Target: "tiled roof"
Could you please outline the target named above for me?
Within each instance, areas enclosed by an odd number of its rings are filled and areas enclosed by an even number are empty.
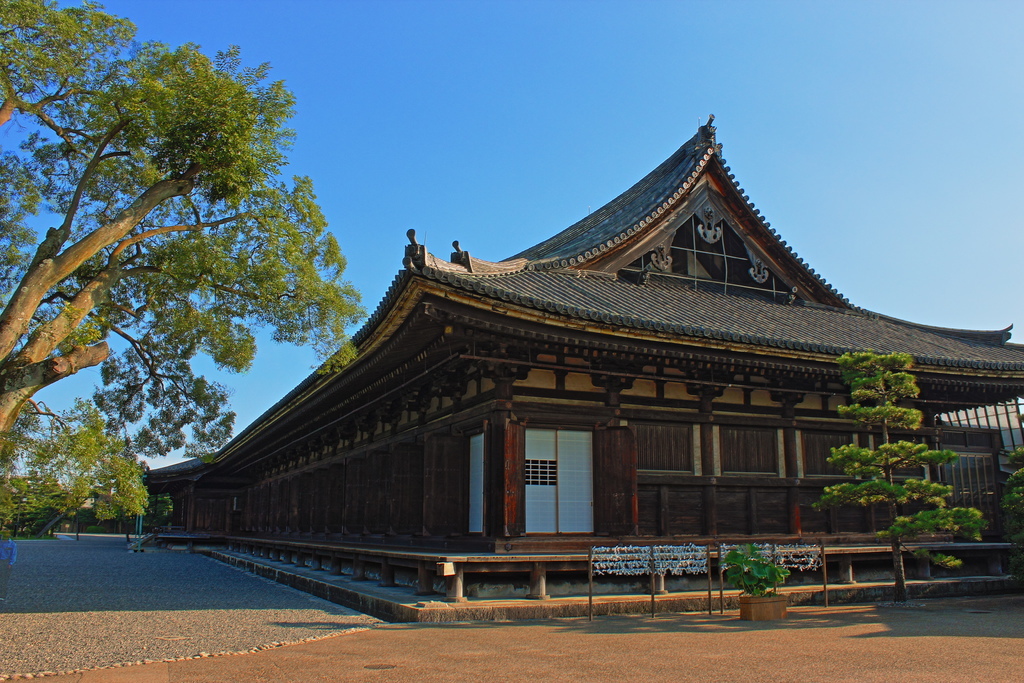
[[[721,155],[721,146],[715,141],[715,127],[711,125],[712,116],[707,125],[703,126],[671,156],[641,180],[613,200],[556,235],[497,264],[495,268],[476,267],[474,273],[580,268],[658,225],[659,221],[685,201],[712,160],[719,164],[736,194],[759,223],[764,234],[779,245],[790,262],[787,267],[804,271],[837,303],[850,306],[850,302],[798,255],[767,222],[745,193]],[[458,267],[450,268],[437,264],[441,270],[465,270]]]
[[[202,468],[207,463],[203,460],[199,458],[194,458],[178,463],[159,468],[149,470],[149,474],[164,475],[181,474]]]
[[[1005,344],[1006,331],[982,332],[950,330],[920,325],[859,310],[846,310],[816,305],[779,303],[754,291],[732,288],[725,292],[722,286],[669,275],[651,274],[645,284],[638,284],[610,275],[596,275],[583,271],[527,271],[504,275],[483,276],[424,268],[425,277],[486,297],[574,318],[645,330],[652,330],[686,338],[711,338],[760,347],[794,349],[838,355],[848,351],[873,350],[882,353],[899,351],[913,354],[919,364],[1024,371],[1024,345]]]
[[[523,258],[534,262],[545,261],[564,266],[560,261],[575,258],[601,245],[618,244],[621,239],[633,234],[633,223],[648,214],[652,207],[658,207],[679,190],[684,181],[692,180],[691,176],[707,161],[704,153],[712,150],[696,149],[699,136],[694,136],[654,170],[619,196],[581,220],[554,236],[518,254],[511,258]]]

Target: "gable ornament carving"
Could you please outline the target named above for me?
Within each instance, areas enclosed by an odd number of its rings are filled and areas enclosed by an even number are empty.
[[[705,205],[702,212],[702,222],[697,224],[697,230],[703,240],[709,244],[717,243],[721,239],[723,232],[721,222],[716,222],[716,217],[714,209],[709,205]]]
[[[764,284],[767,280],[770,274],[769,270],[761,260],[755,257],[752,259],[752,267],[748,271],[754,281],[760,284]]]
[[[667,273],[672,271],[672,257],[670,249],[667,245],[662,244],[650,253],[649,257],[651,265],[658,271]]]
[[[747,270],[753,280],[759,284],[763,284],[768,280],[770,273],[763,261],[754,254],[747,245],[744,245],[746,249],[747,255],[752,267]]]

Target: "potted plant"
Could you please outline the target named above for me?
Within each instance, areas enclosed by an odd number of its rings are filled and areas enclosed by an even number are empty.
[[[790,574],[789,570],[776,564],[766,557],[751,543],[733,549],[724,557],[725,577],[733,587],[742,591],[739,597],[741,619],[755,621],[786,618],[786,597],[778,594],[776,589]]]

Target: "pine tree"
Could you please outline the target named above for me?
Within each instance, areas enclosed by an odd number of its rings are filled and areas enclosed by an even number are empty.
[[[1010,553],[1010,572],[1018,582],[1024,582],[1024,447],[1018,447],[1009,457],[1010,462],[1023,466],[1009,477],[1004,487],[1004,493],[1002,503],[1005,537],[1012,545]]]
[[[903,472],[949,463],[958,457],[956,453],[946,450],[930,450],[926,444],[902,440],[893,441],[891,430],[914,430],[920,427],[923,415],[919,410],[901,406],[900,402],[920,395],[915,378],[909,371],[914,363],[911,355],[902,353],[878,354],[871,352],[844,353],[838,360],[844,381],[850,387],[853,404],[839,407],[840,416],[879,430],[879,447],[872,449],[852,444],[833,449],[829,462],[841,468],[845,474],[861,480],[826,487],[821,498],[815,505],[820,508],[844,505],[885,506],[892,525],[877,532],[878,537],[890,543],[895,578],[894,601],[907,602],[906,576],[903,559],[904,542],[924,534],[948,532],[978,540],[985,523],[979,510],[972,508],[949,508],[945,505],[952,488],[925,479],[900,477]],[[928,556],[931,561],[946,566],[956,566],[959,562],[954,558],[936,554]],[[903,509],[908,504],[923,505],[927,508],[908,515]]]

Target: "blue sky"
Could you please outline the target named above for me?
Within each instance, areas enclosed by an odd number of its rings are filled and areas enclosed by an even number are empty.
[[[236,43],[249,63],[269,62],[297,96],[296,139],[288,172],[313,177],[325,213],[349,260],[347,276],[361,291],[371,312],[400,268],[407,229],[414,228],[430,250],[446,257],[453,239],[477,257],[499,261],[559,231],[613,198],[665,159],[713,112],[725,158],[754,203],[797,253],[856,305],[916,322],[957,328],[994,329],[1024,322],[1018,283],[1024,249],[1020,204],[1024,175],[1024,2],[836,2],[476,1],[178,0],[174,2],[106,1],[107,11],[133,19],[143,40],[198,43],[209,55]],[[305,377],[317,360],[307,350],[281,347],[266,341],[250,374],[216,376],[236,390],[233,402],[240,430]],[[95,369],[38,397],[58,404],[73,393],[87,394],[100,375]]]

